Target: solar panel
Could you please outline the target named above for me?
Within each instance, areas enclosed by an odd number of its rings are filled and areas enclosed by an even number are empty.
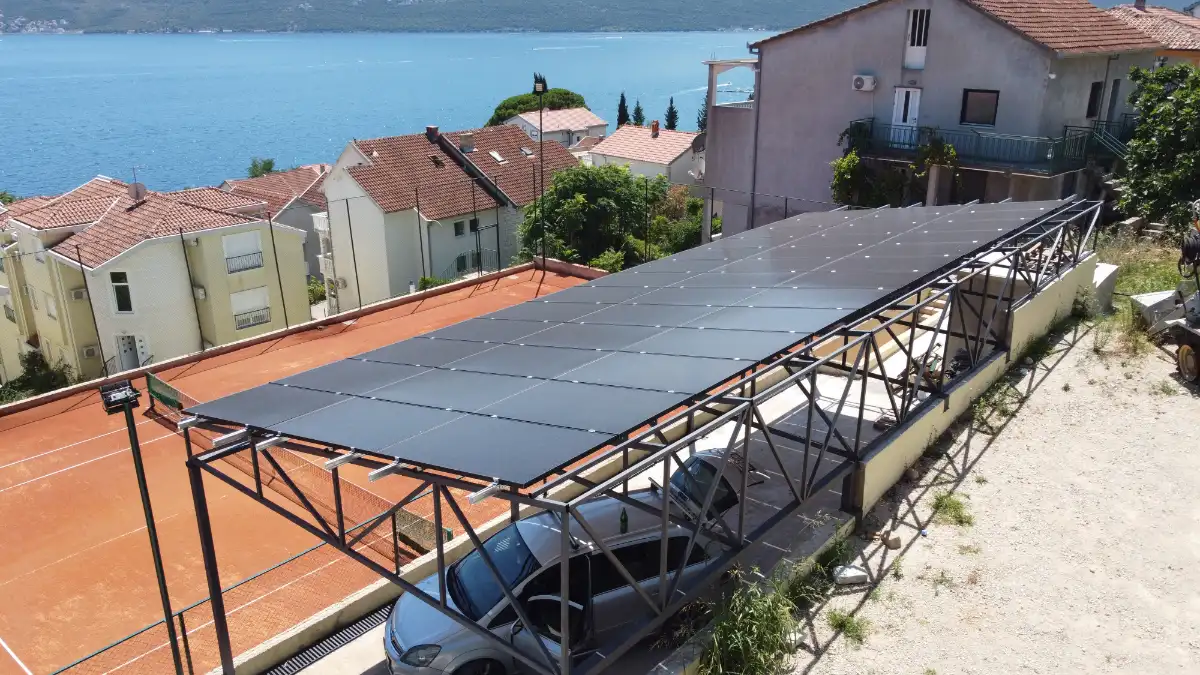
[[[1067,205],[1066,201],[803,214],[629,270],[199,406],[190,411],[202,416],[444,470],[525,486],[650,420],[829,327],[864,316],[868,307],[1044,215]]]

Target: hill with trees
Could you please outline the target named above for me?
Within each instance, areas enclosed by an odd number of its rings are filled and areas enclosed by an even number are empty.
[[[740,28],[789,28],[847,8],[857,0],[815,0],[801,4],[792,0],[756,0],[752,3],[729,3],[716,0],[660,0],[650,3],[637,0],[397,0],[1,0],[0,26],[13,27],[40,21],[65,20],[67,29],[101,32],[198,30],[343,31],[600,31],[718,30]]]

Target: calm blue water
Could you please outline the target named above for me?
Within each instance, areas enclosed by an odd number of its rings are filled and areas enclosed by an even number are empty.
[[[692,128],[707,85],[703,59],[747,56],[746,42],[764,37],[763,33],[631,34],[385,34],[1,36],[0,47],[0,188],[22,196],[68,190],[98,173],[129,180],[133,171],[154,190],[221,183],[222,179],[243,176],[252,156],[275,157],[278,166],[334,161],[349,139],[418,132],[430,123],[452,130],[483,125],[500,99],[530,89],[533,71],[545,73],[551,86],[570,88],[584,95],[592,109],[614,124],[619,93],[626,91],[631,106],[640,97],[649,119],[660,118],[673,94],[684,128]],[[738,68],[720,79],[736,87],[751,86],[749,71]]]

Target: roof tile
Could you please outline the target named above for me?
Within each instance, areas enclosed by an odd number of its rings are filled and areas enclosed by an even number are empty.
[[[574,108],[555,110],[546,109],[542,111],[541,120],[541,128],[546,132],[576,131],[598,126],[607,126],[607,122],[585,107]],[[535,110],[517,115],[525,121],[537,127],[539,123],[539,111]]]
[[[203,187],[171,192],[165,194],[180,201],[212,209],[240,212],[255,212],[268,208],[265,200],[243,196],[215,187]]]
[[[594,147],[591,153],[657,164],[668,165],[690,150],[698,133],[674,131],[660,129],[658,137],[654,137],[651,128],[631,125],[625,125]]]
[[[1200,50],[1200,18],[1165,7],[1147,6],[1141,9],[1129,4],[1117,6],[1108,10],[1110,15],[1139,30],[1171,50]]]
[[[267,208],[274,214],[279,214],[295,200],[300,199],[322,210],[327,208],[321,186],[330,169],[330,165],[320,164],[300,166],[286,171],[273,172],[261,177],[230,180],[225,183],[229,191],[242,196],[267,202]]]

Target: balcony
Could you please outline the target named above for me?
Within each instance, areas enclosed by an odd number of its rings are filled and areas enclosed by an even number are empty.
[[[4,315],[8,320],[14,323],[17,323],[15,312],[13,308],[7,305],[3,306]]]
[[[754,100],[746,100],[744,101],[721,103],[715,104],[715,107],[721,108],[744,109],[754,109]]]
[[[235,329],[242,330],[251,327],[270,323],[271,319],[270,307],[253,310],[234,315]]]
[[[877,123],[869,118],[851,122],[847,135],[849,143],[862,157],[897,160],[914,160],[922,146],[937,138],[953,146],[963,168],[986,169],[1052,176],[1080,169],[1085,166],[1093,130],[1080,127],[1069,127],[1064,130],[1064,135],[1056,138],[1013,135],[974,130],[954,130]]]
[[[263,267],[263,256],[262,251],[248,254],[230,257],[226,257],[227,272],[231,274]]]

